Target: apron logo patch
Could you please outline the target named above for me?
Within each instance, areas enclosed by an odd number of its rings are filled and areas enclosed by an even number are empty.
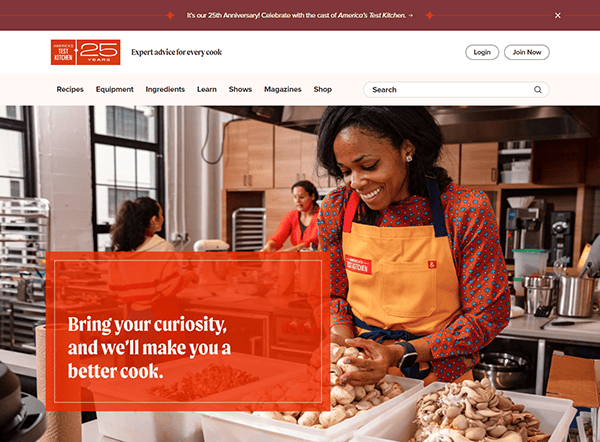
[[[365,274],[372,275],[372,262],[373,261],[354,257],[347,255],[345,257],[345,265],[347,270],[359,273]]]
[[[433,269],[437,268],[437,263],[434,259],[433,261],[428,261],[428,268]]]

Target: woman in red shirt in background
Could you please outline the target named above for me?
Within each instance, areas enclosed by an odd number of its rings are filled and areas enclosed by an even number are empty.
[[[261,251],[270,252],[280,250],[287,239],[290,238],[292,245],[293,246],[282,251],[298,251],[309,248],[314,245],[315,250],[318,244],[317,226],[316,224],[319,207],[316,201],[318,198],[318,193],[314,184],[306,180],[295,183],[291,188],[294,201],[297,209],[286,214],[283,218],[276,232],[266,243]]]

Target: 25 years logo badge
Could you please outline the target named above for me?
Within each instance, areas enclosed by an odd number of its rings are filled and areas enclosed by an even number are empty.
[[[87,39],[85,40],[51,40],[51,65],[120,65],[120,40],[95,40]]]

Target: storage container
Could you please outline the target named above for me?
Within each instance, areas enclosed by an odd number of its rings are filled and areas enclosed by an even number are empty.
[[[407,442],[414,436],[417,426],[415,422],[416,418],[416,404],[421,396],[444,388],[445,384],[440,382],[431,384],[417,394],[413,395],[394,408],[374,419],[355,432],[354,441],[359,442],[379,442],[390,441]],[[517,404],[523,404],[527,410],[540,420],[540,431],[551,435],[549,442],[561,442],[566,440],[571,422],[577,411],[570,400],[505,391],[504,395],[510,398]]]
[[[551,306],[555,305],[557,280],[554,276],[539,276],[537,277],[523,276],[522,280],[522,284],[526,291],[525,313],[530,314],[534,314],[539,306]]]
[[[202,420],[198,412],[145,412],[97,412],[99,432],[105,436],[125,442],[203,442]],[[221,363],[244,371],[259,378],[263,382],[279,380],[282,375],[272,375],[278,373],[294,371],[300,375],[306,373],[306,365],[284,361],[271,361],[270,366],[280,368],[270,373],[264,373],[264,358],[242,354],[234,354],[224,357],[219,357]],[[131,384],[125,380],[113,380],[110,384],[104,383],[91,384],[90,388],[96,401],[124,401],[131,396]],[[253,388],[248,385],[227,391],[228,400],[234,400],[242,397]],[[183,363],[187,364],[187,360],[177,360],[160,365],[160,371],[165,374],[179,369]],[[216,362],[211,358],[204,357],[195,359],[194,370],[199,372],[211,363]],[[289,379],[289,375],[285,374],[285,379]]]
[[[561,276],[559,286],[558,305],[557,312],[559,316],[578,317],[591,317],[593,312],[593,301],[594,291],[598,283],[598,278],[582,278],[566,276]]]
[[[547,250],[541,249],[513,249],[515,262],[514,283],[515,290],[518,296],[524,296],[524,289],[522,284],[524,276],[530,276],[533,274],[537,274],[537,276],[544,276],[547,262],[549,254]]]
[[[423,381],[407,378],[386,376],[386,380],[398,382],[402,387],[404,392],[398,396],[371,409],[366,412],[341,422],[327,429],[318,429],[297,425],[239,412],[219,412],[209,413],[201,412],[203,433],[205,442],[245,442],[249,441],[272,442],[310,442],[345,442],[353,438],[354,431],[378,416],[398,407],[404,401],[411,396],[419,393],[423,388]]]
[[[501,171],[501,181],[504,183],[529,183],[530,175],[530,169],[523,169],[521,170]]]

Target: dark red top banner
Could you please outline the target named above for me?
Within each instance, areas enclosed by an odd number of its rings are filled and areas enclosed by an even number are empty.
[[[252,30],[596,30],[600,29],[600,4],[581,0],[567,2],[556,0],[540,2],[526,2],[514,0],[487,3],[479,1],[450,2],[441,0],[404,2],[389,0],[357,3],[347,2],[325,2],[312,0],[300,2],[284,2],[268,0],[257,2],[246,2],[235,0],[208,2],[187,1],[167,2],[157,0],[135,1],[105,0],[101,2],[66,1],[60,2],[6,2],[0,12],[0,30]]]

